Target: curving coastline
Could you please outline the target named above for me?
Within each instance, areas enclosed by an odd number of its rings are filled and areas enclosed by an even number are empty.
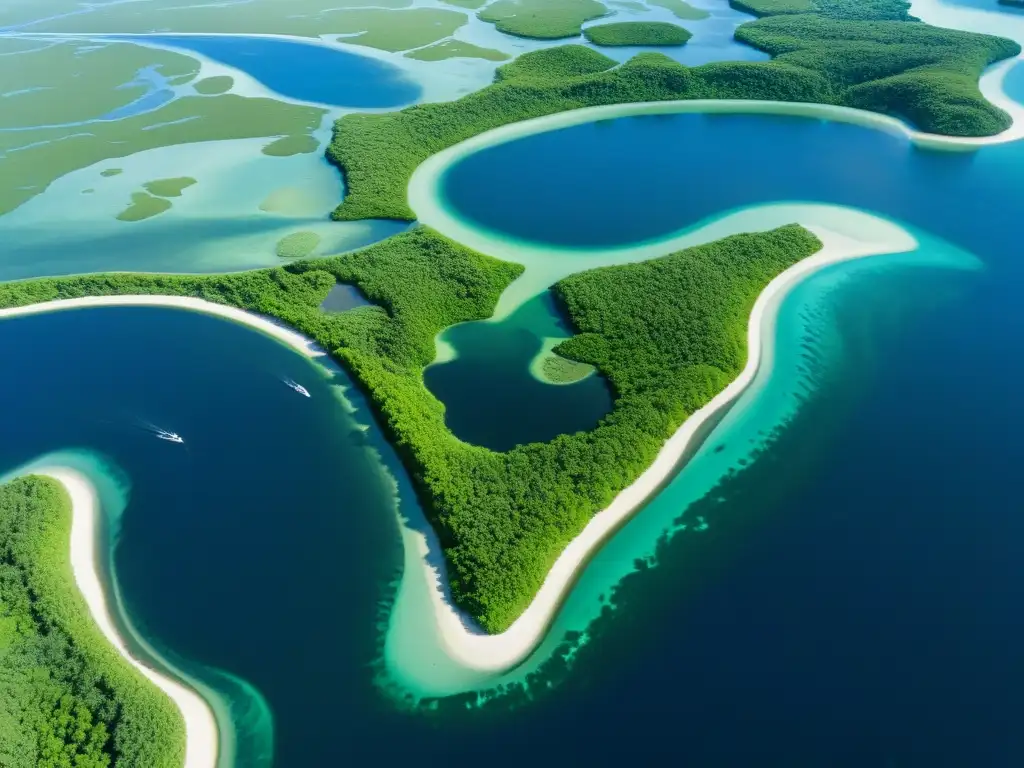
[[[727,409],[752,381],[772,342],[775,310],[789,288],[813,272],[828,265],[853,258],[913,250],[917,241],[899,227],[866,215],[829,206],[763,206],[771,220],[787,216],[801,221],[825,244],[822,250],[777,276],[757,298],[748,323],[749,358],[741,374],[713,400],[689,418],[665,444],[652,465],[605,509],[594,516],[581,534],[564,549],[529,607],[505,633],[488,636],[454,606],[448,596],[445,569],[435,556],[440,550],[432,529],[421,521],[402,520],[407,566],[386,639],[386,659],[393,672],[408,680],[422,679],[422,654],[409,654],[395,636],[411,600],[429,603],[433,639],[419,638],[426,644],[437,643],[448,667],[455,666],[467,673],[464,681],[446,680],[460,690],[466,690],[465,681],[509,669],[524,659],[543,638],[577,576],[595,550],[656,493],[678,470],[681,463],[698,445],[705,427]],[[273,320],[242,310],[189,297],[149,296],[100,296],[54,301],[0,311],[0,318],[54,311],[103,306],[162,306],[198,311],[239,322],[274,337],[310,358],[326,357],[326,352],[305,336]],[[750,230],[764,229],[764,217],[733,215],[726,226],[733,228],[744,222]],[[665,253],[677,249],[673,239],[646,247]],[[709,240],[726,235],[714,224],[700,230]],[[441,695],[457,691],[438,689],[436,678],[426,686]],[[836,229],[809,221],[836,223]],[[190,743],[203,743],[189,731]],[[212,763],[190,763],[187,768],[208,765]],[[410,515],[407,504],[398,514]],[[409,582],[418,582],[410,592]]]
[[[665,484],[700,443],[705,427],[715,421],[753,381],[764,357],[769,359],[774,330],[775,311],[789,289],[815,271],[832,264],[856,258],[914,250],[918,246],[915,238],[893,226],[887,238],[867,241],[854,239],[819,226],[806,226],[823,241],[823,249],[777,276],[758,297],[751,313],[748,328],[748,362],[739,376],[705,406],[691,416],[665,444],[654,462],[634,483],[620,493],[608,507],[597,514],[559,556],[530,606],[503,634],[486,635],[455,607],[448,596],[443,567],[428,560],[430,551],[439,552],[437,539],[428,532],[414,537],[421,569],[411,576],[427,586],[438,641],[445,655],[464,669],[487,673],[503,672],[521,662],[542,640],[569,589],[593,552]],[[400,669],[402,677],[431,686],[429,670],[409,668]],[[403,666],[401,655],[389,654],[389,664]]]
[[[0,319],[65,310],[109,306],[161,306],[203,312],[247,325],[281,341],[310,358],[324,357],[328,354],[312,340],[293,330],[278,321],[236,308],[190,297],[153,295],[96,296],[59,300],[0,310]]]
[[[186,751],[184,768],[218,768],[223,747],[213,707],[194,689],[162,673],[135,657],[119,632],[111,611],[111,604],[100,579],[97,550],[100,508],[97,489],[83,472],[70,466],[44,463],[27,467],[24,473],[49,477],[60,483],[70,496],[72,504],[71,563],[75,581],[86,602],[91,615],[107,640],[123,658],[170,697],[184,717],[186,735]],[[244,324],[281,341],[307,357],[318,358],[327,355],[314,342],[273,320],[234,308],[188,297],[160,296],[97,296],[48,302],[0,311],[0,319],[56,311],[105,306],[162,306],[201,312]]]
[[[68,466],[43,466],[30,469],[30,474],[48,477],[60,483],[69,495],[72,506],[72,520],[70,550],[70,561],[76,584],[84,598],[91,616],[106,639],[124,659],[168,696],[181,712],[185,724],[186,740],[184,768],[213,768],[217,766],[220,746],[216,719],[211,708],[203,698],[189,687],[155,670],[134,657],[117,631],[98,572],[96,547],[99,509],[98,493],[88,478],[82,473]]]

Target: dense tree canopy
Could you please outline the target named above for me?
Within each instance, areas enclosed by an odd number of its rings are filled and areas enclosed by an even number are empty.
[[[527,607],[557,556],[593,516],[646,469],[666,439],[694,412],[737,376],[746,361],[746,326],[755,298],[776,275],[821,247],[816,238],[796,225],[766,233],[737,236],[648,262],[583,272],[559,282],[553,289],[579,334],[555,348],[562,357],[595,366],[613,386],[614,408],[593,430],[499,452],[461,442],[446,428],[443,406],[423,384],[423,369],[434,359],[436,334],[453,324],[490,316],[502,292],[523,268],[473,252],[421,227],[355,253],[236,275],[181,277],[127,274],[38,280],[0,285],[0,307],[99,293],[167,293],[197,296],[273,315],[315,339],[345,365],[368,395],[417,486],[426,513],[438,533],[447,562],[454,599],[488,631],[503,631]],[[338,313],[323,313],[318,307],[336,280],[357,286],[374,305]]]
[[[622,65],[595,51],[576,44],[531,52],[498,69],[493,85],[453,102],[417,105],[394,113],[348,115],[337,121],[327,156],[344,174],[349,194],[333,215],[346,221],[370,218],[414,219],[405,199],[408,181],[416,167],[429,156],[470,137],[505,124],[582,107],[629,102],[698,99],[749,99],[820,103],[855,107],[898,117],[925,131],[958,136],[995,135],[1009,126],[1010,118],[981,95],[976,82],[984,69],[993,62],[1018,54],[1021,46],[1007,39],[928,26],[909,17],[904,0],[744,0],[743,8],[766,16],[739,26],[735,38],[773,55],[769,62],[717,62],[690,68],[654,52],[641,53]]]
[[[593,43],[604,46],[679,46],[685,44],[692,36],[690,32],[675,24],[663,22],[618,22],[591,26],[584,29],[584,36]]]
[[[482,21],[494,23],[498,30],[507,34],[528,38],[547,39],[569,38],[578,36],[585,21],[601,17],[608,13],[608,8],[596,0],[495,0],[477,14]]]
[[[180,768],[184,760],[184,724],[174,704],[116,653],[95,625],[75,585],[69,561],[70,503],[63,488],[50,478],[28,477],[0,486],[0,766],[12,768]]]

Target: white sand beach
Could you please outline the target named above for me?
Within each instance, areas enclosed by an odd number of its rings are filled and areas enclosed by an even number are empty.
[[[858,240],[820,227],[804,225],[820,238],[824,246],[817,254],[803,260],[776,277],[759,296],[751,313],[748,331],[749,360],[740,375],[710,402],[690,417],[666,443],[654,462],[636,481],[617,496],[610,506],[593,517],[582,533],[569,544],[556,561],[532,603],[507,631],[497,635],[486,635],[454,606],[447,595],[446,579],[441,570],[422,557],[423,571],[421,575],[432,587],[429,591],[440,640],[447,656],[463,667],[475,670],[497,672],[510,668],[522,660],[539,644],[577,575],[592,553],[669,480],[679,467],[680,461],[694,446],[694,441],[704,424],[721,410],[729,407],[753,380],[763,356],[770,356],[778,305],[789,289],[815,271],[832,264],[855,258],[914,250],[917,244],[914,238],[894,226],[886,240]],[[421,557],[437,548],[437,542],[421,536]]]
[[[478,672],[499,672],[522,661],[540,642],[577,575],[592,553],[653,495],[679,468],[680,459],[692,448],[702,426],[722,409],[729,407],[751,381],[774,340],[775,309],[789,288],[816,270],[841,261],[872,255],[910,251],[917,246],[915,239],[899,226],[855,211],[847,211],[845,223],[836,219],[838,209],[826,206],[778,206],[795,220],[801,221],[823,241],[823,249],[777,276],[757,299],[751,314],[748,333],[749,357],[745,369],[725,390],[692,416],[669,439],[650,468],[593,519],[560,555],[530,606],[506,632],[488,636],[454,606],[448,597],[447,578],[436,557],[427,556],[440,550],[432,532],[405,538],[421,568],[405,577],[425,581],[428,588],[415,594],[429,594],[435,633],[446,657],[458,666]],[[313,359],[326,353],[309,339],[271,319],[241,310],[193,298],[166,296],[103,296],[48,302],[0,312],[0,318],[60,310],[104,306],[165,306],[203,312],[239,322],[275,337]],[[212,765],[216,751],[216,731],[212,713],[195,693],[163,677],[161,685],[180,704],[189,724],[190,768]],[[91,542],[92,523],[85,523],[88,533],[77,533],[76,577],[105,633],[113,633],[93,564],[91,544],[87,556],[82,553],[85,539]],[[77,508],[92,509],[88,482],[55,468],[54,475],[76,492],[76,532],[79,518],[91,520],[92,511],[79,517]],[[837,230],[808,222],[820,220],[858,226],[838,226]],[[127,655],[122,642],[113,635],[112,642]],[[665,253],[675,249],[671,241],[662,244]],[[768,218],[777,227],[775,211]],[[770,227],[752,226],[751,231]],[[860,236],[849,234],[852,227]]]
[[[145,665],[131,654],[115,627],[97,569],[97,529],[99,510],[98,494],[88,478],[76,470],[65,467],[35,467],[30,474],[49,477],[61,483],[70,496],[73,510],[70,559],[76,584],[84,597],[93,618],[107,640],[121,656],[172,699],[182,713],[186,730],[186,750],[184,768],[216,768],[218,756],[218,731],[214,714],[206,702],[193,690]]]
[[[96,532],[99,509],[97,493],[89,479],[78,470],[59,466],[32,468],[31,474],[48,476],[60,482],[70,495],[73,507],[71,546],[71,562],[76,582],[87,603],[91,614],[104,635],[120,654],[173,700],[184,717],[187,743],[184,768],[213,768],[217,767],[219,744],[217,722],[209,704],[194,690],[156,671],[131,655],[111,616],[108,598],[102,586],[96,566]],[[245,324],[282,341],[308,357],[317,358],[325,354],[314,342],[271,319],[230,307],[187,297],[159,296],[100,296],[41,303],[19,308],[0,310],[0,318],[82,308],[108,306],[164,306],[203,312]]]
[[[201,312],[245,324],[282,341],[308,357],[315,358],[325,356],[326,352],[311,340],[274,319],[236,308],[190,297],[153,295],[131,295],[127,296],[97,296],[51,301],[20,307],[0,310],[0,319],[11,317],[65,310],[111,306],[155,306],[176,308]]]

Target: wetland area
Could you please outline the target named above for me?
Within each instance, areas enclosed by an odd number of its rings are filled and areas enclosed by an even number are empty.
[[[692,68],[729,60],[766,66],[769,52],[732,36],[771,0],[620,3],[558,0],[563,36],[505,12],[533,0],[334,2],[238,2],[14,2],[0,13],[0,281],[0,328],[1,478],[56,464],[81,473],[99,494],[94,568],[131,653],[199,694],[212,712],[219,740],[184,768],[264,768],[355,763],[498,766],[685,762],[694,766],[1013,766],[1024,760],[1020,726],[1024,525],[1013,479],[1024,454],[1018,380],[1024,374],[1020,197],[1024,152],[1017,121],[968,150],[924,146],[906,131],[840,113],[850,99],[799,115],[782,107],[679,112],[681,101],[559,125],[556,108],[524,106],[533,122],[502,128],[482,94],[498,69],[576,43],[574,108],[600,105],[598,50],[617,63],[654,49]],[[658,410],[634,384],[664,369],[638,342],[634,369],[571,342],[615,327],[617,300],[644,308],[633,321],[659,317],[659,299],[633,295],[649,259],[712,258],[722,237],[772,231],[796,244],[795,222],[826,246],[810,268],[798,259],[727,284],[747,297],[733,320],[697,312],[718,284],[664,267],[679,312],[702,319],[694,338],[721,339],[743,382],[719,407],[706,398],[684,410],[705,419],[642,498],[643,476],[623,471],[615,503],[634,490],[636,508],[595,535],[566,577],[490,635],[471,587],[444,582],[454,527],[431,527],[447,509],[437,474],[499,476],[498,464],[572,436],[629,424],[630,408]],[[1024,41],[1024,16],[991,0],[918,0],[910,10],[926,23]],[[677,48],[596,45],[606,11],[616,20],[679,24],[693,35]],[[1024,109],[1024,64],[1004,60],[981,81],[988,101]],[[519,106],[548,91],[559,73],[518,70],[497,88]],[[477,131],[426,138],[419,131],[446,121],[435,102],[469,103]],[[509,490],[510,515],[574,461],[582,450]],[[395,178],[410,215],[363,217],[374,190],[387,211]],[[189,296],[124,307],[85,296],[144,293]],[[617,277],[622,288],[595,304],[584,281]],[[77,297],[80,307],[18,315],[22,306]],[[13,710],[0,706],[0,765],[5,751]],[[389,138],[374,149],[358,138],[370,125]],[[677,343],[684,364],[697,344],[687,335]],[[0,665],[8,634],[0,598]],[[212,314],[196,299],[233,306]]]

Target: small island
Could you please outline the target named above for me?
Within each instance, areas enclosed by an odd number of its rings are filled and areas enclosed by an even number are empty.
[[[666,22],[619,22],[592,26],[584,29],[583,34],[592,43],[603,46],[682,46],[692,37],[690,32],[678,25]]]
[[[497,0],[486,7],[477,14],[482,21],[493,23],[498,31],[519,37],[548,40],[577,37],[581,32],[582,23],[608,14],[608,8],[596,0]]]

